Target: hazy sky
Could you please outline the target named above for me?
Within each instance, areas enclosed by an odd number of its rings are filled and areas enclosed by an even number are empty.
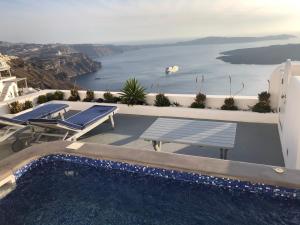
[[[228,36],[257,35],[300,32],[300,0],[105,0],[5,0],[0,0],[1,17],[0,22],[0,40],[15,42],[32,42],[93,43],[100,43],[142,40],[201,37],[213,35]]]

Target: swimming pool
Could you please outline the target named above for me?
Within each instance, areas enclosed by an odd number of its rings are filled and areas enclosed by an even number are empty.
[[[96,160],[88,158],[68,155],[50,155],[36,160],[15,172],[17,183],[16,189],[0,201],[0,225],[16,225],[20,224],[31,225],[41,224],[45,225],[78,224],[90,225],[101,224],[161,224],[168,225],[219,224],[300,224],[300,199],[298,190],[288,189],[261,184],[252,184],[246,182],[171,170],[160,169],[104,160]]]

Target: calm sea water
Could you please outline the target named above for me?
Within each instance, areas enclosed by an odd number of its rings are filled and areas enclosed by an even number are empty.
[[[111,56],[97,59],[102,62],[103,68],[97,72],[78,77],[75,82],[82,87],[95,90],[102,90],[119,91],[127,79],[131,77],[136,77],[149,92],[180,93],[197,93],[199,89],[208,94],[229,94],[230,90],[229,79],[230,74],[232,78],[232,92],[233,94],[241,90],[243,82],[246,85],[239,95],[256,95],[259,91],[267,90],[268,86],[268,80],[272,72],[278,65],[233,65],[216,59],[222,51],[244,48],[266,46],[274,44],[299,43],[299,38],[282,41],[271,41],[251,43],[236,44],[216,45],[178,46],[149,48],[132,51],[128,51],[121,54]],[[166,75],[164,71],[166,67],[177,64],[180,68],[178,73],[174,74]],[[204,82],[200,85],[203,74]]]

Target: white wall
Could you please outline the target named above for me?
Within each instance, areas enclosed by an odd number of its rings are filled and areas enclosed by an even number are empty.
[[[95,104],[104,105],[115,105],[119,108],[118,113],[136,115],[154,116],[175,117],[199,119],[219,120],[226,121],[246,122],[257,123],[267,123],[274,124],[278,123],[278,113],[259,113],[248,111],[228,111],[212,109],[197,109],[182,107],[163,107],[147,106],[137,105],[133,106],[129,106],[125,104],[114,104],[96,103],[76,102],[72,102],[66,101],[65,103],[69,105],[71,109],[79,110],[83,110],[88,108]]]
[[[182,106],[186,107],[190,107],[191,103],[195,100],[196,95],[188,94],[165,94],[170,100],[172,102],[177,102]],[[234,97],[236,105],[240,110],[247,110],[258,102],[258,100],[257,96],[238,96]],[[206,103],[206,107],[208,108],[215,109],[220,109],[221,107],[224,103],[225,98],[227,98],[230,96],[220,95],[207,95]],[[153,106],[157,93],[149,93],[146,97],[146,103]],[[94,94],[95,94],[95,98],[103,98],[103,93],[104,95],[105,91],[95,91]],[[84,99],[86,95],[86,91],[79,91],[80,99]],[[68,90],[62,90],[65,94],[65,99],[67,99],[70,95],[70,91]],[[110,92],[116,96],[119,96],[120,92]]]
[[[296,169],[300,169],[300,106],[299,102],[300,94],[300,65],[295,65],[288,59],[287,62],[281,66],[279,87],[277,96],[279,117],[278,125],[278,129],[280,137],[285,164],[287,168]]]
[[[300,106],[299,102],[300,92],[300,76],[293,76],[290,80],[289,87],[288,87],[286,104],[284,114],[285,115],[281,117],[281,121],[279,125],[279,131],[281,139],[283,154],[286,166],[286,167],[294,169],[300,169]]]
[[[37,99],[39,95],[43,95],[49,92],[49,90],[44,90],[37,92],[23,96],[19,96],[13,99],[1,102],[0,103],[0,115],[7,114],[9,113],[8,103],[9,104],[13,102],[18,101],[21,103],[22,103],[28,100],[31,101],[35,104],[36,104]],[[53,92],[53,91],[54,90],[50,91]]]
[[[278,113],[266,113],[266,114],[249,111],[249,106],[255,105],[258,100],[256,96],[236,96],[236,104],[239,108],[245,110],[233,111],[218,110],[223,105],[224,99],[228,96],[212,95],[207,96],[207,106],[211,109],[196,109],[188,108],[193,101],[194,101],[195,95],[171,94],[167,94],[171,101],[180,103],[183,107],[166,107],[144,106],[128,106],[124,104],[118,104],[119,112],[126,114],[133,114],[155,116],[164,116],[179,117],[192,118],[218,120],[237,121],[243,122],[266,123],[278,123]],[[24,102],[27,100],[33,101],[35,105],[38,96],[43,95],[50,92],[54,92],[56,90],[44,90],[24,96],[20,96],[12,100],[3,102],[0,105],[0,114],[9,114],[8,104],[14,101]],[[81,109],[95,103],[67,102],[70,106],[80,110]],[[156,93],[147,94],[147,104],[153,104],[155,99]],[[102,98],[105,92],[97,91],[95,93],[95,98]],[[70,95],[70,90],[63,90],[66,100]],[[79,91],[81,99],[85,99],[86,91]],[[118,95],[117,91],[112,94]]]
[[[271,95],[270,100],[272,109],[276,111],[278,110],[278,107],[280,95],[281,82],[283,74],[285,64],[281,64],[283,65],[278,66],[271,75],[270,80],[270,88],[269,92]]]
[[[7,84],[5,85],[9,85],[6,95],[4,99],[4,101],[15,99],[18,96],[15,94],[18,94],[18,87],[16,83],[10,83],[12,84]]]

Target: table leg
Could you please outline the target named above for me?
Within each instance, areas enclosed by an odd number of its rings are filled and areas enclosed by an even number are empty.
[[[224,159],[226,160],[227,158],[228,149],[224,149],[223,158]]]
[[[220,159],[223,159],[224,157],[224,149],[222,148],[220,148]]]
[[[152,141],[152,145],[153,145],[155,151],[161,151],[162,142],[160,141]]]

